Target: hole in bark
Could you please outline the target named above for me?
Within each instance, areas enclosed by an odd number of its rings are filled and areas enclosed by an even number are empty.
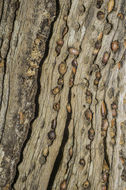
[[[56,16],[54,20],[51,24],[50,29],[50,33],[48,38],[46,42],[45,51],[44,55],[40,63],[38,74],[37,81],[37,91],[35,99],[35,113],[34,118],[30,123],[30,127],[28,132],[27,137],[22,147],[20,154],[20,159],[16,167],[16,172],[15,177],[11,186],[12,189],[15,190],[14,186],[17,181],[17,180],[19,176],[19,174],[18,167],[23,160],[23,153],[24,149],[26,146],[26,145],[30,138],[32,133],[32,125],[34,121],[38,116],[39,110],[39,105],[38,100],[41,90],[40,78],[41,76],[42,70],[42,66],[44,62],[48,55],[49,50],[49,46],[50,40],[52,36],[53,32],[53,28],[55,21],[56,21],[59,14],[60,8],[59,4],[59,0],[56,0]]]

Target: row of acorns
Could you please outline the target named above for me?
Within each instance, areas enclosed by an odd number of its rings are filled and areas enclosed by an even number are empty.
[[[115,4],[115,0],[109,0],[108,5],[108,10],[107,8],[108,12],[108,13],[112,12],[112,11],[114,8]],[[97,18],[100,20],[104,19],[105,15],[105,13],[101,11],[100,10],[97,14]],[[102,7],[103,1],[104,0],[97,0],[96,5],[97,8],[100,9]],[[124,15],[122,13],[118,13],[118,15],[117,15],[119,19],[123,20],[124,19]]]
[[[111,105],[112,115],[113,118],[112,118],[110,130],[111,144],[114,145],[115,145],[116,141],[115,139],[116,137],[116,123],[117,109],[117,105],[114,101]]]

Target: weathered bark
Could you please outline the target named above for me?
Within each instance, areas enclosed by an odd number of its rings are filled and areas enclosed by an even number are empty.
[[[1,54],[1,84],[0,98],[1,96],[0,135],[1,142],[0,151],[0,189],[30,190],[60,190],[58,189],[79,190],[87,189],[96,190],[125,190],[126,186],[126,146],[125,142],[126,130],[126,84],[125,80],[126,70],[125,59],[126,61],[126,25],[125,27],[126,3],[124,0],[117,1],[111,0],[104,1],[100,0],[76,0],[42,1],[38,0],[28,1],[22,0],[19,2],[12,0],[0,1],[0,14],[1,22],[0,26]]]

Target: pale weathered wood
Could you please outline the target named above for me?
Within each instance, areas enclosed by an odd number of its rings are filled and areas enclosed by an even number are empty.
[[[43,56],[45,48],[45,42],[49,36],[42,32],[48,26],[47,31],[49,31],[50,24],[53,19],[49,16],[48,24],[42,25],[42,21],[47,17],[47,12],[45,12],[44,1],[32,1],[31,3],[22,0],[18,9],[14,29],[9,50],[8,56],[4,53],[6,60],[6,68],[1,71],[1,75],[4,79],[2,90],[1,100],[5,102],[1,109],[1,122],[4,127],[1,132],[2,136],[0,163],[5,162],[8,167],[2,166],[3,170],[1,177],[0,185],[9,189],[7,179],[10,185],[14,179],[14,167],[20,158],[21,159],[17,170],[18,175],[12,185],[14,190],[66,190],[82,190],[86,189],[97,190],[126,190],[126,146],[125,142],[126,130],[126,84],[125,80],[126,72],[126,28],[125,24],[126,18],[126,2],[123,0],[117,1],[87,0],[69,1],[71,0],[48,1],[48,6],[53,7],[54,9],[50,8],[48,14],[55,13],[55,2],[57,5],[57,13],[53,28],[49,45],[46,49],[48,56],[43,60],[42,69],[38,78],[38,84],[36,83],[37,71],[33,80],[27,76],[28,63],[30,66],[34,56],[34,62],[38,65]],[[33,105],[37,88],[38,86],[38,92],[36,97],[36,113],[34,117],[29,114],[35,113],[35,109],[27,107],[26,102]],[[29,125],[32,117],[35,120],[31,124],[31,134],[27,136]],[[61,77],[64,82],[63,86],[58,84],[58,79]],[[20,150],[26,138],[28,138],[24,148]],[[2,176],[7,171],[11,171],[12,173],[3,177]],[[13,45],[18,35],[18,40],[17,47]],[[59,66],[62,62],[65,67],[61,71]],[[18,129],[22,127],[24,129],[22,133]],[[38,43],[42,40],[43,43],[38,47]],[[18,79],[18,75],[22,78],[22,82]],[[19,150],[22,154],[22,158],[20,157]],[[9,82],[9,86],[5,87]],[[19,94],[19,88],[21,96]],[[9,159],[10,155],[11,161]]]

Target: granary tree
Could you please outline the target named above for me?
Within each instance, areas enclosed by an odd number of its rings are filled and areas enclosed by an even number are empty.
[[[126,81],[126,0],[14,0],[0,0],[0,190],[126,190]]]

